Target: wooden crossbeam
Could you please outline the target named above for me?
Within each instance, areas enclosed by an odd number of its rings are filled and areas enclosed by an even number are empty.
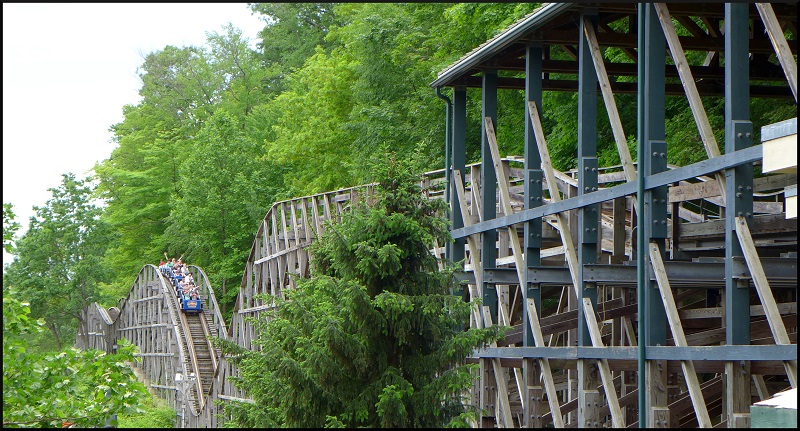
[[[590,47],[591,54],[607,111],[611,124],[613,133],[627,181],[630,182],[635,181],[637,175],[628,146],[627,140],[622,125],[620,117],[611,88],[610,83],[594,29],[590,19],[584,16],[584,34]]]
[[[778,307],[771,290],[759,258],[745,217],[737,216],[735,222],[735,229],[749,270],[768,321],[772,333],[775,339],[776,344],[783,345],[790,345],[791,343]],[[797,374],[796,361],[785,361],[784,365],[792,387],[797,388]]]
[[[759,399],[762,401],[770,398],[770,394],[767,388],[766,383],[762,375],[755,374],[751,374],[753,382],[759,396]]]
[[[495,170],[500,194],[501,205],[506,216],[514,214],[509,193],[506,177],[500,156],[492,119],[491,117],[485,117],[486,133]],[[513,225],[507,227],[512,247],[513,255],[520,286],[525,286],[526,277],[522,249],[516,229]]]
[[[660,246],[652,241],[649,245],[649,254],[659,290],[666,312],[667,318],[673,337],[676,346],[683,347],[688,346],[676,305],[661,256]],[[706,404],[704,400],[697,375],[692,361],[680,361],[685,376],[686,382],[696,414],[698,422],[701,427],[708,428],[712,427],[711,421]]]
[[[491,360],[496,382],[498,387],[498,396],[500,400],[499,407],[500,407],[503,420],[503,427],[513,427],[513,419],[508,394],[508,385],[507,380],[504,376],[502,367],[499,358],[492,358]],[[490,311],[488,306],[483,306],[482,311],[484,322],[487,328],[493,325]],[[492,343],[492,347],[496,347],[496,343]]]
[[[769,37],[772,43],[779,61],[787,78],[788,82],[797,103],[797,65],[790,48],[787,42],[771,4],[767,3],[756,3],[756,7],[761,17]]]
[[[540,117],[535,101],[528,101],[529,115],[532,123],[543,170],[551,193],[551,199],[556,202],[560,200],[555,184],[553,169],[545,139]],[[580,297],[578,275],[579,268],[576,249],[567,226],[566,219],[563,213],[556,213],[560,234],[566,253],[567,261],[576,298]],[[588,308],[584,308],[584,315],[588,325],[592,324],[599,328],[591,303]],[[610,406],[619,405],[617,394],[613,386],[606,388],[605,392]],[[620,410],[611,408],[612,422],[623,424],[625,420]],[[598,361],[598,367],[602,373],[610,373],[607,362]],[[593,347],[602,347],[602,345],[596,345],[592,338]]]
[[[508,177],[506,172],[499,153],[499,149],[494,128],[493,122],[491,117],[485,117],[486,133],[492,159],[495,170],[497,182],[500,192],[500,199],[503,210],[506,216],[514,214],[509,192]],[[518,235],[515,227],[511,225],[507,227],[509,237],[512,247],[512,251],[520,288],[525,288],[526,284],[526,279],[524,257]],[[522,388],[524,384],[520,368],[514,368],[515,375],[517,383],[520,389],[520,394],[523,394]],[[511,323],[504,306],[500,307],[503,325],[510,326]],[[521,396],[523,409],[527,401]]]
[[[618,428],[625,428],[624,416],[622,413],[616,393],[612,375],[609,368],[607,359],[601,359],[599,368],[604,389],[606,393],[609,407],[612,418],[613,427]],[[586,319],[593,347],[604,347],[602,340],[602,336],[596,319]],[[583,306],[584,314],[594,316],[594,312],[590,298],[583,298]],[[615,396],[609,396],[610,391]]]
[[[662,3],[654,3],[653,5],[660,21],[675,64],[677,69],[702,140],[709,158],[720,157],[720,150],[713,133],[690,68],[677,34],[666,4]],[[719,171],[715,175],[720,184],[723,197],[725,192],[725,178]]]
[[[482,266],[480,260],[478,248],[478,234],[467,236],[467,243],[470,253],[470,258],[476,283],[468,286],[472,301],[480,297],[480,292],[478,286],[482,286]],[[456,169],[454,172],[454,179],[456,186],[457,197],[462,213],[466,215],[463,220],[465,226],[471,226],[472,222],[467,212],[467,208],[463,180],[460,171]],[[477,328],[484,328],[482,315],[477,307],[473,307],[473,312]]]
[[[564,428],[564,423],[552,373],[548,358],[543,357],[538,359],[542,372],[542,378],[548,398],[548,403],[550,408],[552,420],[556,428]],[[528,315],[528,319],[534,339],[535,345],[545,347],[544,339],[539,324],[539,317],[536,308],[535,301],[528,297],[526,307]]]
[[[319,202],[316,196],[311,196],[312,210],[312,216],[316,230],[315,235],[316,233],[317,239],[322,233],[322,229],[321,218],[319,212]]]
[[[505,179],[505,172],[501,160],[491,117],[485,117],[487,139],[489,143],[490,149],[500,191],[501,202],[504,211],[508,216],[514,213],[511,205],[507,181]],[[516,230],[513,226],[508,226],[508,230],[520,286],[524,288],[525,284],[525,268],[521,246]],[[531,321],[531,329],[537,346],[545,346],[538,317],[535,321]],[[558,398],[553,385],[552,389],[546,385],[548,400],[553,411],[558,412]],[[548,362],[540,360],[540,365],[546,380],[552,381],[552,373]],[[560,413],[556,413],[554,421],[555,426],[561,429],[564,425]],[[520,374],[516,381],[523,381]],[[508,326],[510,321],[503,316]],[[501,314],[504,310],[504,306],[501,306]],[[535,305],[532,313],[536,314]]]

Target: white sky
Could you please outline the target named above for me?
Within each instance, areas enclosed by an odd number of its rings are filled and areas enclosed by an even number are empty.
[[[252,15],[245,3],[159,4],[155,3],[117,4],[3,4],[3,203],[12,203],[17,222],[23,225],[19,235],[25,230],[34,205],[42,207],[52,195],[47,189],[59,186],[62,173],[72,172],[83,179],[95,163],[109,157],[115,145],[111,143],[110,126],[123,120],[122,106],[138,103],[141,83],[136,73],[146,54],[168,46],[204,46],[207,32],[223,33],[222,27],[229,23],[240,29],[254,47],[264,23],[260,15]],[[3,263],[10,262],[11,257],[3,252]]]

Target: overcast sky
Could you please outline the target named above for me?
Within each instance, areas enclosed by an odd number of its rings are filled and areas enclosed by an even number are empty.
[[[136,73],[146,54],[168,46],[204,46],[207,32],[223,33],[222,27],[229,23],[240,29],[255,47],[258,32],[265,25],[260,15],[252,15],[245,3],[201,4],[159,4],[155,3],[127,4],[3,4],[3,202],[13,204],[16,220],[26,227],[34,205],[42,207],[52,195],[47,189],[59,186],[62,173],[72,172],[83,179],[96,162],[108,158],[114,148],[109,127],[122,120],[122,106],[139,103],[141,82]],[[11,258],[4,252],[4,264]]]

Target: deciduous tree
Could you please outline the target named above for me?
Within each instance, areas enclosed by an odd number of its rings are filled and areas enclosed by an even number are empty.
[[[113,269],[101,266],[101,260],[112,237],[106,224],[100,219],[101,209],[92,202],[93,192],[88,180],[78,180],[70,173],[62,175],[62,184],[57,188],[51,188],[52,196],[43,207],[34,207],[36,215],[31,217],[28,230],[17,243],[17,257],[8,267],[4,280],[19,291],[20,297],[32,304],[32,315],[37,318],[43,317],[60,351],[63,343],[70,343],[74,336],[75,321],[82,325],[84,313],[89,304],[100,299],[99,283],[107,279]]]
[[[134,361],[135,347],[121,339],[119,352],[111,356],[96,350],[81,351],[71,348],[56,353],[38,354],[30,353],[24,335],[43,331],[44,320],[31,318],[29,304],[18,300],[16,293],[4,286],[3,291],[3,427],[37,427],[50,428],[73,424],[80,427],[101,427],[107,424],[116,425],[115,415],[125,412],[132,413],[138,410],[136,406],[148,395],[143,384],[137,381],[132,371],[125,361]]]

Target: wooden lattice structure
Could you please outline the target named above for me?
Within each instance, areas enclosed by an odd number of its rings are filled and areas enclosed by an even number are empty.
[[[475,314],[471,325],[511,325],[514,331],[501,345],[477,353],[482,369],[473,396],[487,412],[478,426],[589,427],[749,426],[749,405],[779,390],[796,386],[797,341],[796,222],[790,206],[796,194],[796,117],[761,128],[761,140],[777,142],[779,157],[795,154],[783,174],[753,178],[762,163],[768,173],[768,146],[755,145],[749,110],[750,98],[796,98],[796,4],[669,4],[554,3],[546,4],[442,71],[431,85],[437,89],[452,87],[450,150],[453,246],[448,255],[456,262],[467,257],[474,274],[468,296],[482,298],[485,309]],[[553,168],[542,121],[542,94],[547,91],[578,91],[576,172],[562,173]],[[687,97],[698,130],[708,159],[686,167],[668,166],[666,156],[675,143],[665,133],[665,99],[669,94]],[[518,170],[501,163],[497,139],[498,89],[525,91],[525,154]],[[467,89],[480,88],[481,112],[481,162],[466,179]],[[596,126],[598,94],[603,99],[622,166],[598,167]],[[631,154],[614,94],[637,95],[637,161]],[[725,96],[725,154],[720,152],[703,105],[703,95]],[[705,52],[703,65],[689,65],[684,50]],[[631,61],[613,63],[602,56],[611,47]],[[572,60],[553,60],[553,53],[566,53]],[[715,208],[713,218],[697,206]],[[678,37],[677,26],[690,35]]]
[[[433,244],[432,251],[455,262],[465,261],[464,297],[483,300],[470,319],[471,326],[510,325],[505,340],[472,356],[481,366],[471,397],[486,413],[475,426],[532,427],[723,427],[749,427],[749,405],[796,384],[797,327],[796,117],[761,127],[759,146],[749,115],[750,98],[796,98],[796,4],[557,4],[546,4],[440,73],[433,88],[452,88],[452,104],[448,108],[447,169],[426,174],[422,187],[428,196],[449,201],[454,244]],[[259,294],[280,295],[309,273],[308,245],[357,200],[370,199],[371,184],[278,202],[268,211],[252,243],[231,323],[224,323],[206,275],[198,267],[191,268],[208,304],[201,318],[192,320],[181,313],[169,282],[151,264],[142,268],[127,297],[109,311],[93,305],[86,314],[87,333],[78,334],[77,345],[113,352],[120,337],[132,340],[141,350],[135,370],[151,389],[182,413],[184,426],[217,428],[226,418],[215,402],[252,402],[231,382],[238,370],[206,342],[211,335],[253,350],[256,334],[249,318],[262,319],[273,306]],[[553,168],[542,121],[544,91],[578,91],[577,169],[561,173]],[[664,130],[664,99],[669,94],[688,98],[708,159],[688,166],[670,166],[665,159],[672,145]],[[498,89],[525,90],[525,155],[501,158],[496,133]],[[597,166],[597,95],[603,98],[622,163],[618,166]],[[467,90],[481,88],[481,161],[466,165]],[[639,108],[636,135],[643,148],[634,161],[615,103],[618,93],[636,94]],[[702,103],[705,95],[726,96],[724,155],[715,140]],[[603,58],[603,48],[619,48],[632,62],[612,64]],[[684,49],[707,52],[703,66],[687,65]],[[566,51],[574,61],[550,60],[553,50]],[[174,380],[177,374],[197,377],[187,388]],[[616,76],[635,76],[637,84],[612,79]],[[691,35],[677,37],[676,23]],[[578,79],[550,79],[562,73]]]

